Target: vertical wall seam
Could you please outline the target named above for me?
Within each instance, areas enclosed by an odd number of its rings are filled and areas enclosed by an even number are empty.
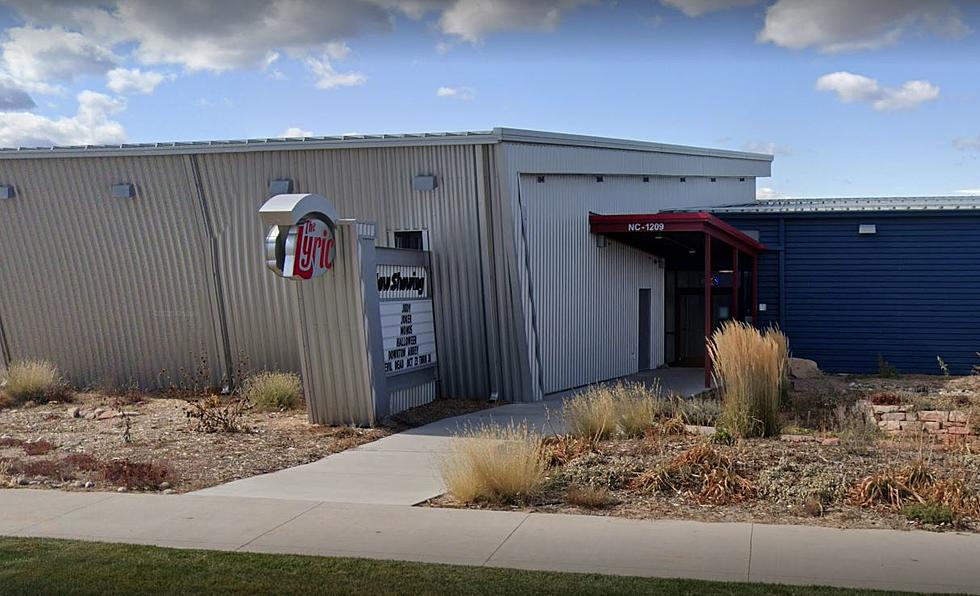
[[[494,392],[495,376],[491,360],[490,329],[487,321],[489,313],[487,296],[490,289],[488,283],[488,272],[493,269],[485,260],[491,258],[490,237],[487,215],[488,211],[485,204],[489,198],[486,192],[486,168],[482,177],[479,162],[482,152],[482,145],[473,145],[473,158],[474,198],[476,204],[477,226],[477,240],[480,251],[479,265],[480,269],[481,309],[481,323],[483,327],[484,359],[486,369],[488,394]],[[486,224],[488,232],[484,235],[484,228],[482,224]],[[485,198],[481,206],[481,194]],[[487,246],[483,246],[486,239]]]
[[[524,263],[527,273],[527,282],[533,340],[534,355],[537,366],[537,376],[538,388],[541,396],[545,396],[544,374],[541,355],[539,334],[537,322],[537,313],[533,278],[531,266],[530,247],[528,241],[524,208],[522,198],[520,179],[520,172],[518,172],[517,196],[518,212],[524,251]]]
[[[208,208],[198,162],[198,156],[193,154],[188,156],[199,206],[210,248],[211,271],[218,317],[216,333],[220,339],[219,346],[223,349],[224,377],[227,382],[229,389],[233,388],[236,380],[232,377],[234,369],[231,352],[231,347],[220,267],[219,249],[217,236],[213,222],[213,218]],[[212,327],[214,323],[212,318]]]
[[[8,345],[2,318],[0,318],[0,362],[6,369],[12,362],[12,356],[10,352],[9,343]]]

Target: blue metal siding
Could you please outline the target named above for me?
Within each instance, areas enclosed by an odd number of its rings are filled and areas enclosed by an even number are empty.
[[[877,372],[879,354],[902,372],[939,374],[936,356],[942,356],[954,374],[965,374],[980,362],[980,240],[980,216],[972,214],[938,214],[850,213],[846,214],[722,216],[741,230],[760,230],[760,240],[770,249],[760,260],[759,300],[769,307],[760,317],[762,324],[782,322],[794,355],[816,360],[823,369],[832,372]],[[864,222],[878,225],[876,235],[858,235],[858,226]],[[780,301],[779,254],[784,258],[783,297]],[[779,220],[785,229],[782,244],[779,237]]]

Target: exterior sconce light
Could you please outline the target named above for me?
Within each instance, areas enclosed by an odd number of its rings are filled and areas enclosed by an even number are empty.
[[[293,179],[283,178],[285,179],[274,179],[269,184],[268,191],[270,195],[289,194],[293,193]]]
[[[15,190],[14,186],[10,185],[0,185],[0,200],[8,200],[14,198],[15,194]]]
[[[859,235],[875,235],[877,232],[876,228],[876,224],[860,224],[858,231]]]
[[[434,191],[438,186],[437,176],[433,175],[417,175],[412,178],[412,189],[415,191]]]
[[[135,196],[135,188],[133,184],[129,183],[112,184],[111,190],[112,198],[117,199],[133,199]]]

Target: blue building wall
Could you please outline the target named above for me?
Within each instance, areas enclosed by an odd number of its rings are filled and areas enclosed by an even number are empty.
[[[953,374],[968,374],[980,361],[980,223],[980,216],[969,213],[938,213],[852,212],[837,214],[718,214],[721,218],[744,231],[759,231],[759,239],[769,248],[759,261],[759,302],[766,304],[766,312],[759,312],[761,324],[777,324],[787,333],[794,356],[812,359],[828,372],[877,372],[879,354],[902,373],[940,374],[936,356],[943,357]],[[858,235],[858,224],[876,224],[876,235]]]

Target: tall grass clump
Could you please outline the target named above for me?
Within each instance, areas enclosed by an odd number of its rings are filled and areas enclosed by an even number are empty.
[[[713,373],[722,397],[722,409],[721,424],[731,432],[743,437],[772,436],[778,434],[780,427],[778,413],[781,395],[785,388],[788,357],[788,344],[786,338],[778,329],[772,328],[761,331],[743,322],[728,321],[714,332],[708,344],[708,349],[714,369]]]
[[[563,418],[571,434],[596,441],[603,440],[617,434],[629,437],[641,436],[661,418],[669,418],[677,414],[679,406],[675,399],[664,394],[658,384],[647,385],[642,383],[620,383],[590,386],[580,394],[568,400],[563,407]]]
[[[262,372],[247,378],[242,384],[242,396],[262,410],[283,410],[295,408],[301,403],[302,384],[299,376],[295,373],[273,372]]]
[[[618,425],[617,414],[617,396],[609,386],[595,385],[587,388],[580,394],[566,401],[563,407],[563,418],[569,432],[575,435],[590,438],[596,441],[608,438],[615,433]]]
[[[525,425],[514,425],[502,426],[491,424],[466,430],[452,441],[450,452],[442,466],[442,476],[449,493],[462,502],[486,501],[501,502],[515,501],[536,494],[545,483],[548,466],[548,454],[540,438]]]
[[[5,394],[7,399],[14,404],[22,403],[27,401],[44,402],[61,399],[66,399],[70,396],[57,368],[49,362],[42,360],[24,360],[11,363],[6,372],[0,379],[0,393]]]

